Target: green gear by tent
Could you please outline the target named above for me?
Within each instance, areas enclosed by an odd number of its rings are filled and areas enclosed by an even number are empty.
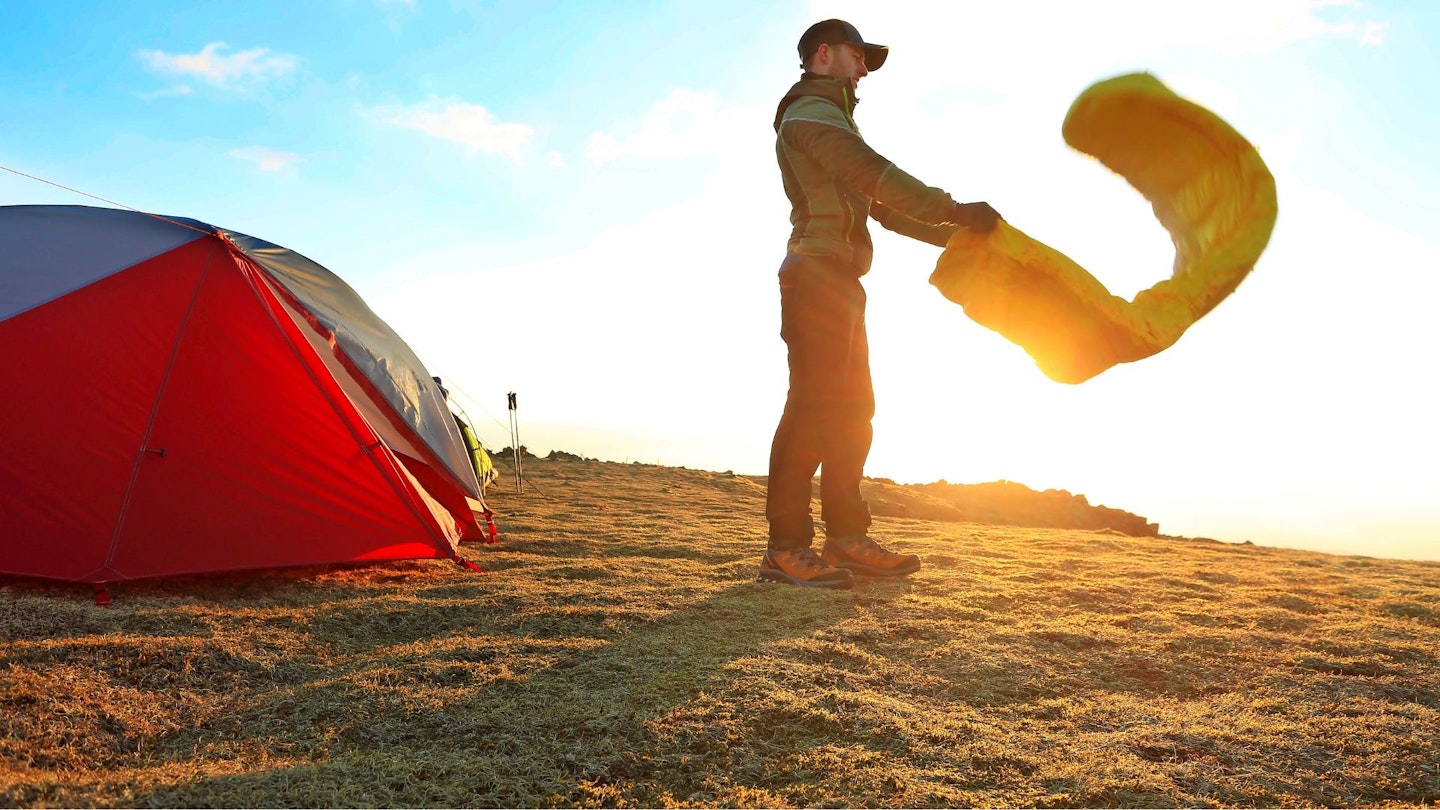
[[[445,387],[441,378],[437,376],[432,378],[442,394],[453,418],[467,452],[468,458],[482,489],[497,478],[498,474],[488,453],[480,442],[466,413],[450,396],[449,390]]]
[[[483,487],[495,480],[498,474],[487,452],[480,443],[471,425],[462,416],[456,415],[456,421],[460,434],[477,477]]]

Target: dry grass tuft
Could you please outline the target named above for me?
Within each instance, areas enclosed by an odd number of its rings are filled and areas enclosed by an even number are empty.
[[[86,589],[14,579],[0,581],[0,805],[21,806],[1408,806],[1440,804],[1440,564],[1392,561],[1094,531],[880,518],[875,533],[926,558],[926,569],[905,581],[864,580],[853,592],[814,592],[753,582],[763,539],[761,483],[724,473],[555,459],[529,462],[530,493],[494,492],[504,543],[468,552],[492,572],[481,576],[437,561],[178,579],[113,587],[114,609],[95,609]]]

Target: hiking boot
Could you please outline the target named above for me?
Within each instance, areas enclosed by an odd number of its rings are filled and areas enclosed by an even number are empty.
[[[916,555],[891,552],[866,535],[852,535],[841,537],[827,537],[823,551],[822,560],[832,566],[847,569],[853,573],[875,576],[897,576],[909,574],[919,570],[922,566],[921,559]]]
[[[785,583],[806,587],[835,588],[850,588],[854,584],[849,571],[826,564],[809,546],[796,549],[767,551],[760,564],[758,580]]]

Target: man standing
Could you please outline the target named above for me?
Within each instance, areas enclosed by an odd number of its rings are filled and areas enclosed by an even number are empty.
[[[787,345],[790,380],[786,404],[772,444],[767,494],[768,548],[759,568],[759,579],[804,586],[851,588],[853,574],[899,577],[922,567],[918,555],[890,552],[868,536],[870,514],[859,488],[871,443],[874,405],[864,318],[866,295],[859,279],[870,269],[872,251],[867,216],[890,230],[942,247],[960,226],[983,232],[993,229],[1000,216],[985,202],[958,204],[944,191],[926,186],[865,145],[853,118],[858,81],[884,64],[889,49],[865,42],[853,25],[834,18],[814,24],[802,35],[798,48],[804,74],[780,102],[775,121],[777,156],[794,226],[779,273],[782,317],[781,335]],[[821,509],[826,538],[821,555],[811,548],[815,532],[811,510],[811,480],[821,470]]]

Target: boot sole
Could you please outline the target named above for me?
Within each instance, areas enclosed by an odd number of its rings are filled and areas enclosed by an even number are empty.
[[[825,561],[830,565],[848,570],[855,574],[880,577],[892,577],[903,576],[917,572],[923,567],[923,563],[918,561],[912,566],[893,569],[880,569],[853,562],[837,562]]]
[[[849,589],[853,587],[853,579],[820,581],[804,580],[792,577],[779,570],[771,569],[760,569],[756,581],[795,585],[795,586],[834,589]]]

